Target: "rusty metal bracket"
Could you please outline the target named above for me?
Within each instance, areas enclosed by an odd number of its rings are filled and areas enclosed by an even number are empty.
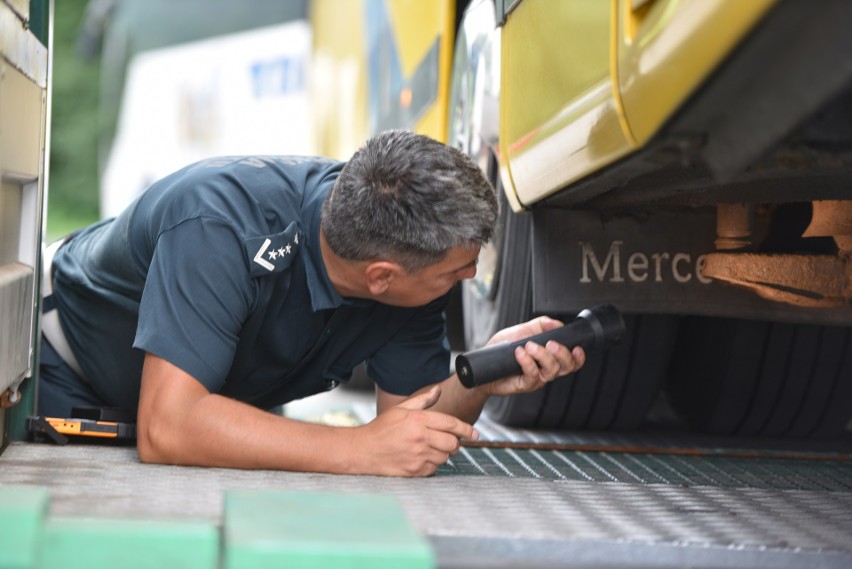
[[[768,300],[806,307],[852,307],[852,253],[841,252],[836,255],[763,254],[745,253],[713,253],[706,255],[703,270],[703,276],[751,289]]]
[[[0,409],[8,409],[13,407],[19,403],[21,399],[20,393],[17,390],[13,392],[12,388],[7,388],[0,396]]]

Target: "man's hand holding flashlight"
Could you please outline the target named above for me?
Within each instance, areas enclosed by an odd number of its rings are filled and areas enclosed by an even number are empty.
[[[490,395],[510,395],[530,392],[540,389],[554,379],[577,371],[585,363],[586,357],[583,348],[578,346],[571,349],[551,339],[544,346],[531,341],[514,349],[514,355],[523,372],[483,385],[482,389],[487,389]],[[504,329],[493,336],[486,345],[489,346],[501,343],[511,343],[528,337],[560,328],[565,325],[560,321],[546,316],[541,316],[530,321]]]

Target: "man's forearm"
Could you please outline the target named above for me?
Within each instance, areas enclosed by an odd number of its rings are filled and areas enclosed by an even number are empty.
[[[291,420],[215,394],[209,394],[198,399],[192,407],[179,415],[159,416],[150,421],[140,420],[139,451],[142,460],[148,462],[189,465],[344,473],[356,470],[355,456],[350,456],[352,435],[345,429]]]
[[[440,383],[443,394],[432,409],[449,414],[471,424],[477,420],[489,395],[486,386],[469,389],[463,386],[457,375],[454,374]]]

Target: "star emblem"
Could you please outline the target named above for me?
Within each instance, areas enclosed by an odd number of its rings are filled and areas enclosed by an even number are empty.
[[[285,231],[267,236],[250,237],[245,240],[246,252],[251,258],[251,273],[253,277],[262,276],[268,273],[285,271],[290,267],[292,260],[298,256],[300,251],[299,241],[302,235],[297,222],[292,222]]]

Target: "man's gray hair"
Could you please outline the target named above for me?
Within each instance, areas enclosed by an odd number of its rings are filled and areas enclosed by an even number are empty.
[[[411,273],[438,262],[454,247],[472,247],[486,243],[491,238],[497,218],[498,207],[495,191],[476,164],[462,152],[424,136],[401,130],[392,130],[378,134],[357,151],[344,167],[323,205],[321,227],[327,242],[333,252],[343,259],[354,261],[381,259],[398,263]]]

